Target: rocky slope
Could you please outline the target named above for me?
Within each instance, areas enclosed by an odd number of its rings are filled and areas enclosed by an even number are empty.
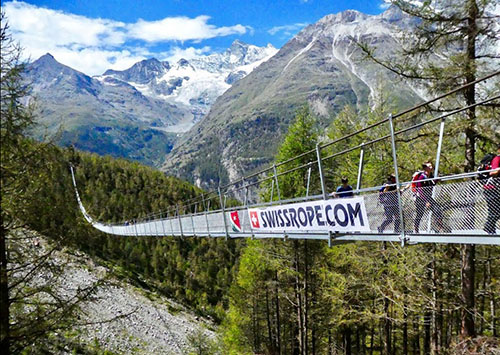
[[[183,136],[166,159],[162,169],[170,174],[175,174],[205,187],[215,186],[218,180],[234,179],[270,163],[297,109],[307,103],[319,119],[322,126],[328,125],[336,113],[346,105],[361,107],[373,104],[374,94],[381,88],[391,93],[391,103],[396,106],[407,107],[420,99],[419,92],[373,63],[363,60],[363,55],[355,40],[364,41],[379,48],[380,53],[389,58],[394,55],[398,45],[397,39],[402,29],[414,25],[413,20],[394,8],[391,8],[381,15],[373,16],[350,10],[334,15],[329,15],[307,27],[280,49],[278,53],[235,84],[217,99],[208,115]]]
[[[64,266],[64,273],[58,280],[56,291],[61,297],[70,299],[77,289],[83,289],[94,284],[99,280],[107,280],[104,284],[98,288],[93,301],[82,304],[80,314],[71,333],[73,337],[69,342],[80,346],[112,351],[118,354],[185,354],[189,352],[191,345],[190,337],[201,336],[208,341],[215,338],[214,327],[210,321],[194,315],[180,305],[171,300],[148,291],[133,286],[122,280],[117,279],[108,268],[95,264],[90,258],[79,252],[69,252],[64,250],[53,253],[48,261],[56,266]],[[37,239],[37,246],[41,251],[45,249],[47,244],[43,239]],[[44,279],[48,276],[41,273],[40,278]]]

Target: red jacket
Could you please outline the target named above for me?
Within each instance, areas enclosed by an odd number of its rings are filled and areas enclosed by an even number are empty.
[[[499,188],[497,185],[499,183],[495,183],[491,180],[490,179],[493,179],[493,176],[487,181],[488,182],[484,185],[484,189],[487,190],[493,190]],[[498,156],[494,157],[491,163],[491,170],[498,169],[500,166],[500,155],[496,155]]]

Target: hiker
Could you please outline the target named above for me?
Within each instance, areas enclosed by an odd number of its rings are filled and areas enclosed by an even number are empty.
[[[383,205],[384,209],[384,214],[385,218],[382,223],[378,228],[378,233],[382,233],[389,224],[394,221],[394,232],[399,234],[400,230],[400,218],[398,204],[397,188],[396,183],[396,178],[394,174],[388,175],[387,181],[382,187],[379,192],[379,202]]]
[[[484,229],[488,234],[496,234],[496,225],[500,218],[500,168],[500,143],[497,148],[497,155],[491,160],[491,164],[488,170],[492,170],[488,174],[488,179],[483,187],[484,196],[486,200],[488,208],[488,213]]]
[[[440,229],[445,232],[450,232],[443,224],[443,214],[441,208],[432,196],[433,187],[436,185],[436,180],[421,181],[432,177],[433,165],[429,162],[422,163],[422,171],[419,171],[414,174],[413,182],[415,185],[415,200],[416,214],[414,222],[414,232],[419,234],[419,226],[426,209],[430,209]]]
[[[338,186],[335,193],[333,193],[334,197],[338,197],[343,198],[353,197],[353,190],[352,186],[348,184],[348,178],[346,177],[342,177],[341,179],[342,185]]]

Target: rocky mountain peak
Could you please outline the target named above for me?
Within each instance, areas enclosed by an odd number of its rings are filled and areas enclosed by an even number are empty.
[[[249,44],[248,44],[237,39],[233,41],[230,47],[230,51],[231,50],[234,48],[238,48],[243,47],[248,48]]]
[[[365,20],[370,15],[367,15],[355,10],[346,10],[336,14],[331,14],[326,16],[319,20],[317,24],[323,25],[346,24]]]
[[[46,55],[41,56],[41,57],[37,60],[41,62],[48,61],[52,61],[56,62],[55,58],[49,53],[44,54]]]
[[[244,57],[248,51],[249,45],[245,43],[238,40],[235,40],[231,45],[229,49],[228,48],[228,53],[241,57]]]
[[[50,53],[46,53],[46,54],[42,56],[38,59],[29,65],[29,68],[33,69],[34,68],[45,68],[43,69],[48,70],[50,69],[55,70],[59,68],[70,68],[65,66],[56,60]]]
[[[165,61],[166,62],[160,62],[158,59],[154,58],[149,58],[151,59],[146,59],[139,62],[135,64],[131,67],[131,69],[135,68],[142,69],[151,70],[151,69],[159,71],[159,72],[163,70],[164,68],[169,69],[170,67],[169,63]]]
[[[170,64],[167,62],[161,62],[155,58],[149,58],[136,63],[131,67],[123,71],[107,70],[102,76],[112,76],[121,80],[135,82],[140,84],[144,84],[149,82],[155,78],[162,75],[167,72],[170,68]]]
[[[37,73],[34,78],[36,82],[45,82],[49,77],[51,81],[54,77],[80,77],[84,81],[88,82],[92,79],[90,77],[57,61],[49,52],[35,61],[31,63],[27,66],[27,72],[33,73]]]
[[[399,21],[403,18],[404,14],[397,6],[393,5],[391,5],[385,12],[381,14],[381,17],[389,22],[394,22]]]
[[[186,67],[190,65],[189,61],[183,58],[181,58],[177,63],[178,66],[181,67]]]
[[[399,27],[409,27],[416,26],[420,21],[420,19],[413,17],[408,14],[404,12],[395,5],[391,5],[387,10],[377,17],[384,21],[388,22],[390,24],[395,25]]]

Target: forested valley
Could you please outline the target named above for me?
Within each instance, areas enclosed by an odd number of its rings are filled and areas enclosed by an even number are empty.
[[[1,226],[0,254],[1,292],[0,315],[2,346],[14,353],[36,353],[49,334],[71,328],[77,316],[76,305],[44,302],[52,289],[28,281],[35,270],[45,266],[45,255],[31,263],[19,245],[33,233],[47,236],[55,249],[70,248],[85,252],[98,262],[114,266],[115,272],[139,286],[173,298],[205,317],[210,317],[218,326],[220,338],[208,346],[200,346],[200,353],[239,354],[483,354],[500,352],[500,248],[495,246],[465,246],[450,244],[406,245],[384,242],[360,242],[329,247],[325,242],[309,240],[264,240],[182,237],[122,237],[101,234],[86,222],[78,209],[69,168],[73,164],[82,201],[90,215],[101,222],[117,222],[138,219],[200,195],[203,191],[183,181],[137,163],[93,155],[27,139],[24,132],[35,122],[30,107],[21,103],[27,89],[18,81],[22,66],[18,66],[17,50],[2,27]],[[276,156],[277,164],[311,150],[320,142],[336,139],[384,118],[396,111],[382,87],[373,107],[344,107],[327,129],[319,129],[307,105],[299,110]],[[475,108],[451,122],[443,142],[442,175],[474,170],[477,157],[494,150],[499,137],[490,127],[498,123],[498,106]],[[396,142],[402,146],[398,153],[402,178],[407,182],[421,162],[434,158],[438,130],[433,126],[405,136]],[[379,186],[393,170],[389,142],[368,146],[363,183],[368,186]],[[447,68],[448,78],[438,77],[436,68],[429,68],[439,85],[434,92],[462,83],[474,82],[476,73],[471,74],[472,63],[462,58],[465,65]],[[330,189],[336,186],[340,176],[356,177],[357,155],[350,153],[334,159],[325,169],[333,179],[327,182]],[[292,198],[305,195],[307,176],[298,171],[280,178],[281,198]],[[349,143],[356,144],[387,134],[387,126],[350,138]],[[458,95],[437,110],[444,110],[471,99],[470,92]],[[259,195],[263,200],[276,199],[268,185],[262,184]],[[86,299],[94,290],[79,290],[76,301]],[[293,162],[297,167],[309,162],[305,156]],[[468,296],[464,291],[464,279],[471,281]],[[318,190],[317,179],[313,175],[311,190]],[[413,122],[423,119],[418,115],[406,119]]]
[[[19,203],[14,207],[3,201],[5,207],[15,209],[22,205],[22,218],[26,227],[57,240],[60,246],[69,245],[119,267],[120,272],[138,285],[175,298],[205,316],[210,316],[220,325],[221,341],[218,345],[221,353],[300,353],[452,353],[462,348],[478,351],[498,347],[500,286],[499,281],[500,251],[498,247],[476,246],[475,295],[476,304],[473,313],[477,338],[461,338],[463,303],[461,299],[461,262],[460,245],[419,245],[402,247],[392,243],[357,243],[332,247],[321,241],[243,240],[200,238],[144,237],[124,237],[105,235],[93,229],[81,216],[77,206],[69,170],[70,163],[75,166],[82,199],[90,214],[102,221],[121,221],[140,217],[190,198],[202,192],[188,184],[136,163],[77,152],[23,140],[24,151],[38,152],[37,165],[24,167],[30,172],[26,187],[9,196]],[[305,107],[298,115],[277,157],[283,159],[315,146],[318,135],[312,116]],[[289,180],[283,180],[281,186],[284,197],[302,193],[304,189],[304,176],[291,176]],[[368,163],[368,183],[380,180],[380,167]],[[338,118],[337,125],[350,118],[347,110]],[[384,146],[373,157],[385,154]]]

